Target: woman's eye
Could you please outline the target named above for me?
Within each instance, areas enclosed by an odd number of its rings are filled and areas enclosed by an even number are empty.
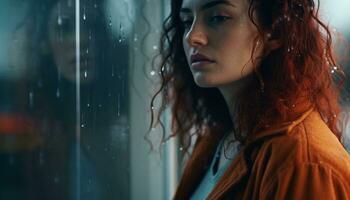
[[[230,19],[230,17],[222,15],[218,15],[214,16],[210,18],[210,22],[218,23],[223,22],[229,19]]]

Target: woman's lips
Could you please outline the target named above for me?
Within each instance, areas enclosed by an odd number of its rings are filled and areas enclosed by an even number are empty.
[[[196,70],[202,69],[207,66],[214,63],[215,62],[207,60],[203,60],[201,61],[197,61],[192,63],[191,66],[192,69],[198,69]]]

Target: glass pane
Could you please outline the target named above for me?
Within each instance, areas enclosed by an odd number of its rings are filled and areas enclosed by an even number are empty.
[[[0,172],[0,199],[129,199],[129,172],[128,79],[129,46],[125,38],[122,24],[112,25],[111,17],[106,10],[108,2],[99,0],[34,0],[30,1],[18,0],[6,0],[1,2],[1,34],[0,39],[3,45],[0,49],[0,89],[1,93],[0,106],[0,157],[1,161]],[[79,27],[75,19],[79,19]]]

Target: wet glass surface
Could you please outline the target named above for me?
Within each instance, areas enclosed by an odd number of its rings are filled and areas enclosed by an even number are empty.
[[[2,48],[0,87],[1,92],[0,113],[0,158],[1,162],[0,171],[0,199],[128,199],[129,195],[128,120],[128,45],[123,34],[115,30],[106,10],[108,1],[81,0],[79,13],[76,8],[76,0],[47,0],[19,1],[2,1],[2,41],[6,42],[7,49]],[[122,29],[124,25],[120,23],[117,28]],[[79,30],[75,21],[79,19]]]

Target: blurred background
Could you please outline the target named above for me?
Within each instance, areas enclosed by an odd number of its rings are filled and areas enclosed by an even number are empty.
[[[169,140],[159,152],[158,147],[161,137],[161,127],[152,129],[150,139],[156,151],[150,154],[150,145],[144,138],[150,122],[150,100],[157,87],[156,71],[152,70],[152,58],[157,54],[162,22],[168,14],[170,1],[157,0],[3,0],[0,3],[0,171],[0,200],[41,199],[96,200],[105,199],[160,200],[171,199],[180,174],[182,153],[175,139]],[[335,37],[336,44],[342,54],[346,42],[350,40],[350,1],[344,0],[333,1],[329,0],[321,0],[321,15],[342,37]],[[343,96],[344,102],[344,112],[348,112],[350,82],[347,80]],[[170,135],[169,127],[170,110],[162,118],[165,123],[165,134]],[[350,62],[344,60],[344,66],[349,75]],[[346,127],[346,133],[350,136],[350,127]]]

